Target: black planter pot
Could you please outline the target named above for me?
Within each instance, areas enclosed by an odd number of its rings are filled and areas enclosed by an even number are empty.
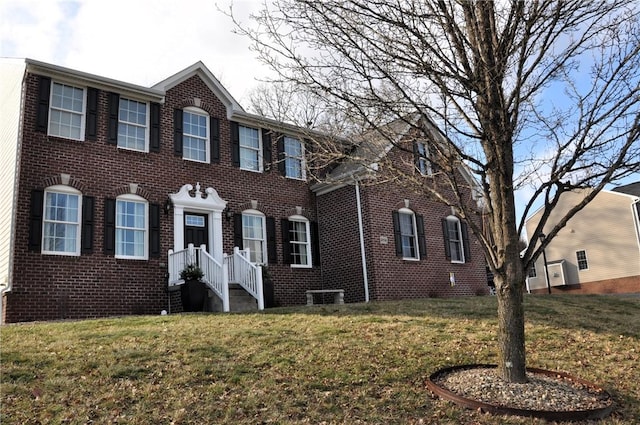
[[[207,295],[207,289],[204,283],[203,283],[198,280],[188,280],[181,287],[181,298],[183,309],[183,311],[188,312],[203,311],[205,310]]]

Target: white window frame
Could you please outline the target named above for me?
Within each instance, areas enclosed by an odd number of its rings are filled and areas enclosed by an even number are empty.
[[[584,250],[577,250],[576,253],[576,261],[577,261],[576,265],[579,272],[585,271],[589,270],[589,263],[588,258],[586,252],[586,250],[582,249]],[[580,264],[582,260],[585,263],[586,267],[581,269]],[[579,253],[584,253],[584,259],[580,259]]]
[[[452,263],[464,264],[466,261],[464,251],[464,242],[463,238],[461,225],[460,221],[457,217],[453,216],[449,216],[446,218],[447,222],[447,230],[448,234],[450,258]],[[456,224],[457,232],[459,239],[452,239],[451,234],[449,227],[449,223],[453,222]],[[459,244],[460,254],[461,258],[454,260],[454,255],[453,244]]]
[[[300,139],[288,136],[283,136],[284,138],[283,143],[285,176],[288,178],[298,180],[306,180],[306,172],[305,149],[305,145]],[[292,160],[299,162],[300,170],[300,176],[291,176],[287,171],[287,161]],[[287,150],[287,140],[293,141],[297,142],[300,146],[300,156],[295,156],[290,154]]]
[[[537,271],[535,262],[533,263],[532,263],[531,267],[528,272],[527,277],[530,278],[537,278]]]
[[[44,194],[43,206],[42,227],[41,253],[48,255],[75,256],[80,256],[81,252],[82,208],[82,193],[74,188],[64,185],[54,185],[45,189]],[[77,196],[78,200],[77,222],[52,220],[47,219],[47,195],[50,193]],[[47,250],[46,236],[47,236],[45,231],[47,223],[63,224],[66,226],[76,226],[75,251],[65,251]]]
[[[259,128],[249,127],[250,126],[238,125],[239,141],[239,150],[238,154],[239,168],[243,170],[255,172],[263,172],[263,154],[262,152],[263,148],[262,133]],[[249,129],[255,131],[258,137],[258,147],[247,146],[243,145],[243,134],[242,129],[244,128]],[[257,169],[247,167],[246,164],[243,164],[242,155],[243,150],[248,150],[254,152],[256,156],[257,162]]]
[[[144,260],[148,260],[149,244],[149,205],[147,200],[137,195],[129,194],[119,195],[116,199],[115,212],[115,258],[127,259]],[[125,227],[118,226],[118,201],[139,203],[144,205],[144,229]],[[123,228],[126,230],[143,231],[143,244],[144,242],[143,254],[139,256],[131,255],[118,254],[119,247],[118,230]]]
[[[87,92],[86,88],[58,81],[52,81],[50,92],[48,117],[47,130],[47,134],[51,136],[80,141],[84,141],[85,137],[86,114],[87,100]],[[80,116],[80,134],[78,138],[53,133],[51,127],[52,123],[53,111],[59,111],[64,114],[68,114]],[[54,99],[54,85],[69,87],[83,91],[82,100],[82,108],[81,112],[63,108],[63,107],[54,106],[53,97]]]
[[[398,218],[400,230],[400,235],[402,254],[402,259],[409,261],[420,261],[420,251],[418,241],[418,234],[417,230],[416,217],[414,211],[407,208],[402,208],[398,210]],[[405,246],[404,241],[406,237],[412,238],[413,244],[413,249],[415,253],[415,256],[405,256]],[[409,216],[411,220],[411,228],[412,234],[403,233],[402,216]]]
[[[118,123],[117,146],[120,149],[142,152],[149,152],[149,140],[150,118],[150,106],[149,102],[144,102],[136,99],[124,97],[120,97],[118,107]],[[145,105],[145,109],[144,142],[144,148],[142,149],[121,145],[120,135],[120,131],[123,125],[139,128],[143,127],[139,123],[126,121],[121,120],[120,113],[123,100],[134,102]]]
[[[294,250],[291,248],[295,245],[303,247],[306,256],[307,262],[306,264],[295,264],[292,260],[291,267],[294,268],[312,268],[311,241],[310,222],[306,217],[299,215],[289,216],[288,219],[290,223],[300,223],[304,224],[305,228],[306,242],[303,242],[295,240],[291,237],[292,232],[290,227],[289,235],[289,239],[291,258],[295,258],[293,255]]]
[[[210,149],[210,115],[205,111],[199,108],[193,107],[187,107],[183,109],[183,159],[191,161],[205,163],[209,163],[211,154]],[[190,158],[185,156],[185,146],[184,142],[186,137],[188,137],[199,140],[204,142],[205,148],[205,160]],[[206,137],[202,138],[201,136],[187,133],[186,129],[187,127],[184,122],[187,114],[189,114],[198,116],[205,117]]]
[[[266,222],[266,217],[261,211],[250,209],[242,211],[242,234],[243,246],[245,249],[248,247],[246,241],[261,241],[261,262],[257,257],[254,250],[250,250],[250,260],[252,263],[263,264],[268,264],[267,247]],[[262,230],[261,238],[249,238],[245,237],[245,217],[249,217],[260,218]]]
[[[425,142],[420,141],[416,142],[417,146],[418,161],[417,168],[421,175],[428,176],[432,176],[432,167],[430,158],[430,154],[429,145]]]

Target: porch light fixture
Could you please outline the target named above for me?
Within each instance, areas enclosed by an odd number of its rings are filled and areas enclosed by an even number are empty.
[[[548,294],[551,294],[551,289],[549,277],[548,267],[545,249],[544,247],[542,251],[546,280],[547,284]],[[545,238],[546,240],[546,236],[544,233],[540,233],[539,237],[541,244],[544,244]]]
[[[229,207],[225,208],[224,213],[225,219],[228,221],[232,219],[234,215],[234,213]]]
[[[165,202],[164,203],[163,208],[166,215],[168,214],[172,206],[172,203],[170,198],[167,198]]]

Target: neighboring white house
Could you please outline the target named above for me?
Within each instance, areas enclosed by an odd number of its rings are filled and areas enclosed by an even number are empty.
[[[575,215],[550,243],[545,250],[550,287],[555,292],[590,293],[625,293],[640,292],[640,198],[639,194],[640,182],[616,188],[612,191],[603,190],[582,210]],[[568,210],[584,198],[586,191],[574,191],[563,194],[557,206],[551,214],[547,225],[542,231],[546,234]],[[547,282],[544,259],[542,254],[529,272],[527,280],[527,289],[532,292],[540,292],[547,291]],[[533,234],[543,212],[541,208],[526,220],[527,234]]]

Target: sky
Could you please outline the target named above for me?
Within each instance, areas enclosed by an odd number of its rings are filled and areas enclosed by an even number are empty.
[[[234,23],[219,10],[228,10],[232,0],[0,0],[0,57],[29,58],[143,86],[149,87],[198,61],[202,61],[236,99],[247,109],[247,94],[269,71],[259,63],[256,54],[250,51],[248,40],[232,32]],[[234,0],[233,5],[234,13],[242,22],[248,22],[249,13],[259,11],[262,0]]]
[[[248,95],[270,72],[250,49],[250,41],[233,32],[234,24],[221,10],[228,11],[231,4],[237,19],[244,23],[249,23],[249,15],[260,10],[264,0],[0,0],[0,57],[29,58],[143,86],[149,87],[199,61],[203,62],[237,101],[248,110]],[[516,192],[516,204],[521,207],[532,194],[530,187]],[[625,179],[620,185],[640,180],[640,175]]]

